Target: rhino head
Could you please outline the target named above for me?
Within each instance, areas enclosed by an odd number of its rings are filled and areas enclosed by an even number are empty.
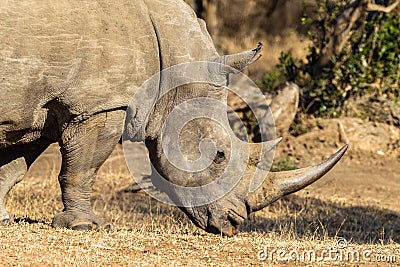
[[[152,182],[158,188],[166,193],[172,201],[176,205],[199,227],[211,233],[233,236],[250,213],[260,210],[283,196],[300,190],[319,179],[335,165],[346,151],[346,145],[327,160],[315,166],[291,171],[277,172],[269,172],[276,146],[281,139],[274,136],[274,128],[270,129],[262,143],[248,143],[238,138],[231,130],[228,122],[226,101],[230,75],[237,73],[258,59],[262,48],[260,44],[256,49],[233,55],[217,57],[207,62],[193,62],[189,64],[180,65],[158,75],[146,86],[144,91],[133,100],[127,113],[125,138],[145,141],[153,168]],[[152,104],[143,119],[143,114],[139,115],[140,106],[150,98]],[[270,122],[258,121],[261,125],[265,123],[271,128]],[[157,97],[148,91],[155,90]],[[137,123],[141,115],[143,123]],[[137,124],[143,126],[138,131]]]

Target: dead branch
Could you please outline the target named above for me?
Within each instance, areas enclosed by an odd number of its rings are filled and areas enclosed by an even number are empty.
[[[393,11],[398,5],[400,2],[399,0],[396,0],[395,2],[388,6],[387,7],[371,3],[368,3],[367,6],[367,11],[372,12],[374,11],[379,12],[389,13]]]

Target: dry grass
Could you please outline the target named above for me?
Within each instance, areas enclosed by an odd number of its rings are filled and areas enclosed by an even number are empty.
[[[324,187],[335,188],[334,184],[319,184],[316,188],[284,198],[252,217],[246,224],[239,235],[229,238],[208,234],[194,227],[178,209],[153,200],[143,193],[135,193],[121,190],[133,182],[125,168],[121,151],[117,150],[102,168],[94,189],[93,202],[95,212],[113,224],[113,229],[109,232],[85,232],[51,228],[50,224],[53,216],[62,209],[60,193],[57,181],[59,158],[52,147],[33,167],[24,181],[15,187],[7,200],[7,208],[15,215],[17,223],[0,228],[0,260],[1,264],[28,266],[38,265],[121,266],[248,266],[271,265],[278,266],[288,264],[302,266],[308,264],[323,266],[331,265],[335,266],[352,265],[351,260],[314,262],[291,261],[287,262],[278,260],[276,253],[273,260],[260,261],[257,256],[261,249],[292,251],[314,250],[318,253],[336,249],[336,239],[341,238],[348,240],[348,247],[343,251],[356,251],[360,253],[370,250],[372,259],[379,255],[387,256],[394,255],[400,263],[400,222],[398,202],[389,203],[385,209],[375,205],[357,202],[356,194],[352,199],[349,195],[346,201],[336,196],[337,190],[327,192]],[[372,264],[360,261],[359,265]],[[390,266],[387,262],[381,266]],[[321,195],[321,190],[328,193]]]

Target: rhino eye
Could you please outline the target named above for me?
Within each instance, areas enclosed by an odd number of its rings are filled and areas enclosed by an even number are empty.
[[[224,161],[225,159],[225,153],[222,151],[217,151],[214,161],[216,163],[220,163]]]

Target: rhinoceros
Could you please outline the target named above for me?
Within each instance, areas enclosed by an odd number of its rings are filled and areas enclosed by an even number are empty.
[[[140,126],[132,125],[127,135],[138,135],[137,131],[141,131],[155,169],[169,181],[186,185],[194,185],[213,180],[220,170],[227,168],[232,148],[226,140],[233,140],[234,144],[243,141],[231,136],[217,127],[210,121],[199,119],[190,124],[186,132],[195,134],[182,134],[180,143],[184,145],[183,153],[189,158],[198,158],[200,138],[208,138],[214,141],[216,152],[206,155],[213,159],[208,167],[200,171],[188,173],[171,165],[162,149],[161,140],[163,122],[176,105],[192,98],[203,97],[226,101],[227,93],[222,84],[228,84],[230,71],[223,68],[207,68],[208,73],[218,84],[192,84],[177,87],[157,102],[146,119],[142,119],[135,111],[127,112],[131,97],[148,78],[166,68],[183,63],[199,61],[217,63],[239,71],[254,62],[260,55],[261,47],[233,55],[219,56],[202,20],[197,19],[192,9],[181,0],[119,0],[115,1],[31,0],[22,1],[10,0],[1,2],[0,11],[0,167],[0,221],[10,222],[13,218],[4,208],[4,198],[13,186],[21,181],[34,160],[52,143],[58,143],[62,156],[62,165],[59,176],[59,182],[62,192],[63,211],[53,217],[52,226],[76,229],[101,229],[109,227],[107,223],[95,215],[91,208],[90,195],[99,168],[112,152],[122,135],[125,122],[137,122]],[[347,145],[325,161],[312,167],[282,172],[270,172],[255,190],[249,190],[250,178],[264,159],[259,157],[262,142],[250,145],[249,159],[241,180],[224,196],[210,203],[198,206],[184,205],[180,207],[197,226],[209,232],[233,236],[250,213],[260,210],[283,196],[297,191],[316,181],[335,165],[345,152]],[[190,203],[190,195],[180,195],[175,192],[169,192],[173,200]],[[154,89],[150,98],[157,94],[158,88]],[[219,190],[218,185],[207,190]],[[205,191],[204,197],[213,192]]]

